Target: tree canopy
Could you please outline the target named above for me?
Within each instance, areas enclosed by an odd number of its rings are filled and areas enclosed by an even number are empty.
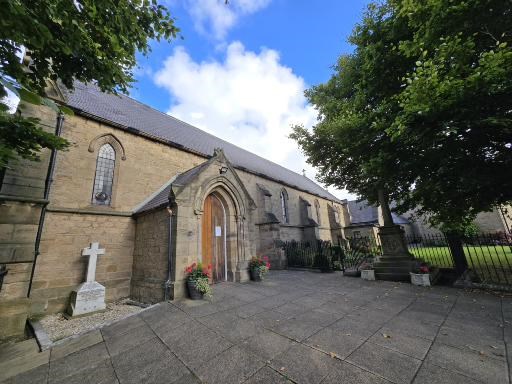
[[[69,112],[45,97],[44,90],[48,80],[58,81],[68,88],[72,88],[74,79],[84,82],[95,81],[102,91],[126,93],[134,79],[133,70],[136,65],[136,51],[146,54],[150,51],[150,40],[171,39],[176,37],[178,30],[167,8],[152,0],[37,0],[0,0],[0,100],[0,168],[17,156],[30,159],[37,159],[40,148],[65,148],[66,141],[44,131],[35,118],[26,118],[19,114],[10,114],[5,97],[8,89],[27,103],[42,104]],[[31,63],[22,63],[20,59],[22,49],[27,51]]]
[[[470,222],[477,213],[512,200],[512,76],[512,3],[499,0],[475,0],[463,1],[441,0],[389,0],[382,4],[371,4],[360,23],[356,26],[349,40],[355,47],[354,53],[340,57],[329,81],[305,91],[307,98],[318,109],[319,119],[311,131],[297,125],[292,135],[306,155],[310,163],[319,168],[321,181],[356,193],[373,203],[377,202],[377,189],[384,189],[397,204],[398,212],[418,207],[422,213],[428,213],[434,223],[453,226]]]

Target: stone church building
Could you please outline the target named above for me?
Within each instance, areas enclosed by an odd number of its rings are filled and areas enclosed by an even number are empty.
[[[253,256],[269,256],[274,269],[287,266],[277,245],[280,240],[301,240],[322,239],[336,242],[341,233],[344,217],[344,203],[311,180],[130,98],[102,93],[95,86],[78,83],[72,93],[50,86],[48,94],[69,107],[75,112],[60,119],[54,111],[45,107],[27,107],[28,113],[40,118],[43,126],[67,139],[72,144],[67,151],[43,152],[40,162],[21,161],[0,172],[0,262],[7,270],[0,292],[0,339],[23,332],[26,318],[66,310],[71,291],[85,279],[87,259],[80,253],[93,242],[98,242],[106,252],[98,258],[96,280],[106,287],[107,301],[129,296],[144,303],[185,296],[184,268],[197,260],[213,265],[213,281],[244,281],[248,279],[248,260]]]

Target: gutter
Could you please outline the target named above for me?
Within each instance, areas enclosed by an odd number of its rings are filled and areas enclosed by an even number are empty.
[[[48,170],[47,175],[45,182],[44,196],[43,198],[45,201],[42,206],[40,216],[36,237],[35,243],[35,247],[34,258],[30,277],[28,290],[27,293],[27,297],[30,297],[37,259],[40,253],[40,245],[45,219],[47,208],[49,202],[48,200],[52,183],[56,160],[57,153],[57,149],[52,149],[48,166]],[[64,118],[63,113],[58,113],[57,120],[55,130],[55,136],[60,136],[61,134]]]

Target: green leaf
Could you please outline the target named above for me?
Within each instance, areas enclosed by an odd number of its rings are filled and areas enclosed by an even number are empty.
[[[70,108],[66,106],[62,105],[59,105],[59,108],[61,112],[65,114],[70,116],[74,116],[74,111]]]
[[[19,96],[22,101],[27,103],[39,105],[42,104],[42,98],[38,95],[35,93],[30,91],[25,88],[22,88],[18,90],[18,92]]]

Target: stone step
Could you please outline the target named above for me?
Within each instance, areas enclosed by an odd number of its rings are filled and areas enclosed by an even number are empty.
[[[34,338],[13,344],[0,345],[0,382],[18,374],[32,369],[49,362],[50,351],[39,352],[39,347],[35,339]]]
[[[406,272],[377,272],[376,270],[375,275],[377,280],[394,281],[403,281],[410,282],[410,275],[408,271]]]

